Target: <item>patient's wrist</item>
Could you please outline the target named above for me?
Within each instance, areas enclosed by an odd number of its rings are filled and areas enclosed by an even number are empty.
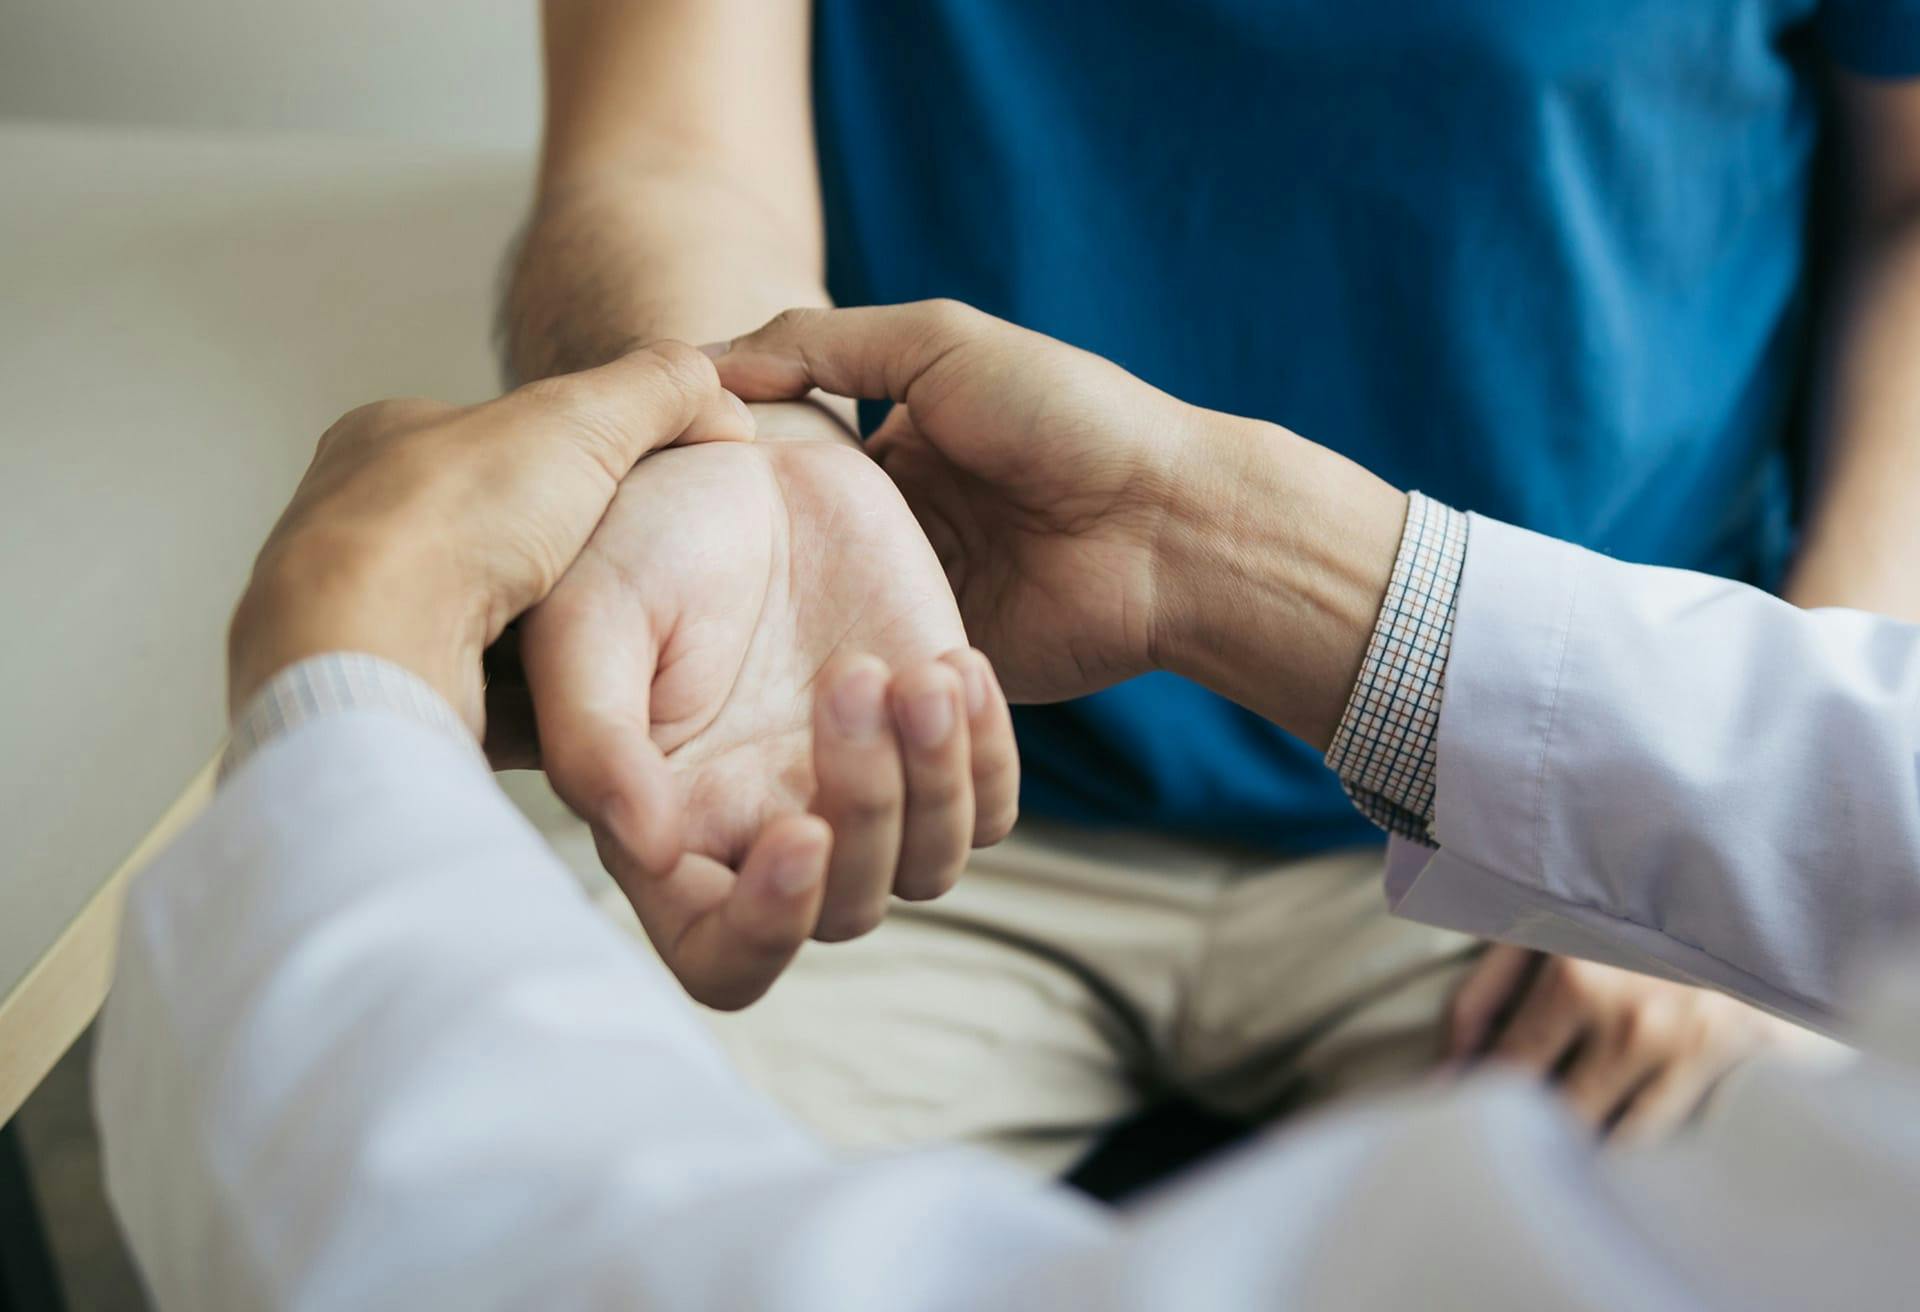
[[[1200,425],[1176,480],[1172,508],[1157,551],[1155,602],[1156,663],[1243,704],[1323,750],[1331,741],[1364,656],[1391,573],[1405,517],[1406,496],[1359,466],[1276,425],[1215,414]]]
[[[750,403],[749,408],[756,420],[756,440],[766,442],[789,441],[830,441],[859,446],[858,420],[854,403],[838,397],[829,397],[817,393],[794,401]]]

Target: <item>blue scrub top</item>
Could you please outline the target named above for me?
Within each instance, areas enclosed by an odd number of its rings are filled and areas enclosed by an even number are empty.
[[[1155,385],[1201,406],[1273,420],[1349,455],[1398,485],[1635,561],[1680,565],[1771,585],[1791,545],[1790,436],[1806,341],[1807,234],[1825,60],[1882,77],[1920,73],[1920,0],[1415,0],[1370,4],[1301,0],[816,0],[815,80],[831,293],[843,305],[950,296],[1109,357]],[[1072,703],[1019,712],[1028,813],[1239,840],[1282,854],[1308,853],[1372,838],[1312,749],[1236,706],[1176,677],[1156,674]]]

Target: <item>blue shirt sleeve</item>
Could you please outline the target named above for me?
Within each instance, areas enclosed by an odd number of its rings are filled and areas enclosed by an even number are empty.
[[[1836,61],[1850,71],[1872,77],[1899,78],[1920,75],[1920,0],[1823,0],[1817,26],[1824,46]]]

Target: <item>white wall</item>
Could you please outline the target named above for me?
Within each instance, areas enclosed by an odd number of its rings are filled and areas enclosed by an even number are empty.
[[[435,142],[524,147],[535,143],[539,116],[537,0],[74,0],[0,0],[0,116],[210,128],[309,131]]]

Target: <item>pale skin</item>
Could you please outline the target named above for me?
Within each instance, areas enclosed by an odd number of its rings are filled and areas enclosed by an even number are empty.
[[[1405,497],[1348,460],[1275,426],[1184,406],[1102,360],[950,302],[897,307],[786,313],[718,357],[723,379],[744,398],[793,396],[810,387],[898,403],[872,445],[938,547],[969,627],[1018,699],[1057,700],[1160,669],[1198,681],[1324,749],[1330,743],[1364,655],[1397,550]],[[1463,1059],[1484,1054],[1555,1077],[1575,1112],[1631,1140],[1685,1118],[1733,1063],[1762,1043],[1820,1044],[1813,1036],[1725,997],[1587,963],[1495,944],[1465,984],[1446,1020],[1449,1047]]]
[[[1272,425],[1185,407],[1093,357],[949,302],[900,307],[789,313],[719,354],[717,372],[743,394],[776,399],[816,387],[896,399],[905,419],[885,433],[880,457],[920,523],[943,526],[945,568],[970,623],[1005,653],[1013,686],[1064,698],[1158,669],[1195,679],[1320,745],[1328,739],[1361,657],[1395,552],[1404,496],[1348,461]],[[261,555],[230,632],[230,702],[241,708],[278,669],[325,651],[367,650],[416,672],[455,706],[477,737],[486,733],[481,656],[509,622],[550,601],[608,516],[632,462],[669,443],[688,448],[650,456],[670,468],[697,455],[743,457],[751,420],[714,382],[716,367],[684,346],[658,346],[564,380],[467,408],[417,400],[362,407],[335,425]],[[717,968],[744,991],[773,978],[821,917],[835,848],[903,833],[921,785],[950,800],[966,797],[995,753],[1011,765],[1011,732],[969,734],[971,761],[951,755],[904,766],[905,787],[876,795],[869,783],[911,757],[910,726],[893,742],[877,713],[864,734],[838,733],[850,698],[877,712],[888,667],[857,652],[816,687],[811,739],[813,814],[776,806],[739,844],[735,867],[703,866],[718,895],[684,922],[651,925],[675,969],[709,989]],[[963,707],[991,689],[984,656],[948,653],[893,677],[893,686],[928,687],[912,676],[955,669]],[[809,646],[807,606],[763,605],[745,648]],[[665,612],[697,613],[711,580],[690,568],[678,593],[656,599]],[[1065,578],[1101,578],[1102,588],[1061,589]],[[692,744],[725,719],[725,705],[713,723],[686,729]]]
[[[1004,697],[981,655],[940,641],[961,631],[950,593],[931,617],[880,576],[816,605],[818,556],[775,514],[761,517],[758,536],[716,553],[692,484],[725,466],[729,499],[778,462],[752,443],[752,415],[718,385],[712,361],[685,343],[659,343],[587,372],[531,384],[485,405],[458,407],[417,399],[366,406],[336,423],[262,553],[232,624],[229,698],[237,711],[275,671],[317,652],[357,649],[419,672],[495,750],[481,655],[519,617],[527,660],[587,665],[559,673],[610,702],[562,707],[627,731],[612,736],[565,724],[565,748],[629,786],[616,811],[592,797],[603,850],[664,960],[695,998],[717,1007],[742,1007],[762,994],[809,936],[854,929],[893,893],[931,897],[952,877],[971,842],[1010,826],[1017,799],[1017,757]],[[645,452],[676,442],[654,468],[675,513],[645,516],[633,540],[672,567],[604,597],[623,632],[610,640],[570,597],[599,567],[592,541],[622,520],[632,468]],[[659,681],[634,699],[622,679],[643,660]],[[758,605],[714,611],[715,592],[756,592]],[[903,858],[915,881],[895,889]]]
[[[692,973],[672,948],[680,925],[717,913],[732,886],[704,861],[728,865],[764,818],[821,793],[814,809],[834,822],[882,816],[835,843],[814,938],[837,942],[873,929],[892,900],[936,897],[955,881],[971,848],[1003,838],[1016,815],[1018,774],[1004,698],[984,664],[972,655],[938,563],[894,489],[857,447],[845,403],[801,400],[754,407],[759,439],[754,448],[649,462],[626,481],[575,571],[521,627],[518,648],[540,733],[541,760],[558,794],[592,825],[599,851],[669,963],[697,999],[730,1007],[757,997],[792,952],[760,954],[770,969],[728,972],[716,947]],[[590,366],[654,337],[714,338],[793,303],[824,305],[822,231],[808,115],[782,119],[775,107],[808,104],[805,9],[741,0],[667,4],[568,3],[547,8],[548,112],[539,194],[502,320],[510,372],[532,378]],[[821,780],[804,747],[810,730],[901,756],[887,771],[848,765],[843,779]],[[696,863],[666,870],[655,838],[661,819],[698,816],[685,836]],[[846,662],[860,655],[908,668],[880,698]],[[838,715],[817,709],[819,688],[850,671],[857,684]],[[786,636],[740,622],[744,597],[785,618]],[[959,796],[941,783],[956,760],[980,768]]]
[[[723,340],[785,307],[825,307],[822,224],[811,121],[806,0],[654,0],[647,4],[549,0],[546,11],[549,111],[540,194],[503,320],[508,356],[522,377],[592,364],[634,341],[666,333],[698,341]],[[1912,88],[1842,78],[1842,132],[1850,148],[1853,221],[1843,229],[1851,291],[1826,315],[1822,477],[1808,540],[1786,592],[1802,604],[1851,604],[1920,617],[1920,590],[1906,564],[1920,552],[1920,372],[1900,363],[1920,357],[1920,127]],[[1491,949],[1442,1019],[1454,1061],[1505,1060],[1560,1079],[1579,1111],[1631,1138],[1657,1133],[1682,1119],[1732,1062],[1793,1031],[1721,997],[1586,962],[1541,963],[1533,954]],[[852,410],[828,397],[822,404],[755,402],[763,440],[845,441]],[[793,501],[795,529],[836,520],[841,496],[823,479]],[[1250,509],[1244,529],[1264,532],[1266,514]]]
[[[324,434],[308,472],[260,554],[229,631],[228,702],[237,713],[278,671],[309,657],[340,651],[367,652],[409,669],[448,700],[478,739],[487,732],[482,653],[516,617],[543,600],[577,558],[632,466],[649,451],[672,442],[739,442],[751,438],[751,420],[717,385],[710,365],[688,347],[639,351],[597,370],[471,408],[418,400],[380,402],[349,413]],[[834,834],[818,816],[788,815],[769,821],[747,845],[729,908],[730,927],[743,943],[796,943],[818,911]]]
[[[1351,461],[1276,425],[1188,406],[1095,356],[950,300],[895,306],[789,311],[718,351],[716,363],[730,390],[751,402],[797,396],[816,388],[837,396],[893,400],[893,415],[872,440],[874,455],[936,545],[966,622],[1015,700],[1060,701],[1158,670],[1194,679],[1323,749],[1330,743],[1363,658],[1399,545],[1406,495]]]

